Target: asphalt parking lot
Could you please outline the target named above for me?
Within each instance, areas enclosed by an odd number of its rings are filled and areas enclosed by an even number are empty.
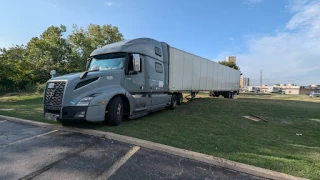
[[[214,166],[173,155],[132,145],[103,138],[77,133],[60,131],[52,129],[33,126],[0,119],[0,179],[10,180],[11,179],[81,179],[87,180],[92,179],[243,179],[247,180],[252,179],[262,179],[250,175]]]

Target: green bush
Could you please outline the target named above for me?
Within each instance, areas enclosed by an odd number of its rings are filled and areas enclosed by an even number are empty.
[[[39,84],[41,85],[37,85],[37,91],[39,94],[43,94],[46,86],[46,84]]]
[[[37,90],[37,86],[30,84],[26,84],[28,85],[25,85],[23,90],[20,91],[31,92],[35,92]]]
[[[8,86],[4,85],[0,85],[0,93],[5,93],[10,91],[10,88]]]

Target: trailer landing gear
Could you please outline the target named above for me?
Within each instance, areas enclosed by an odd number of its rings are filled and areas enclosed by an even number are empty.
[[[183,97],[182,93],[177,93],[177,105],[181,105],[183,101]]]
[[[191,92],[190,95],[186,96],[185,98],[189,101],[193,101],[195,98],[198,92]]]

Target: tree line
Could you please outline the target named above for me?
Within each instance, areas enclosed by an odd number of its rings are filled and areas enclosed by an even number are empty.
[[[94,49],[98,48],[111,43],[123,40],[123,36],[119,31],[118,27],[110,25],[103,25],[89,24],[86,28],[73,25],[72,31],[68,36],[66,33],[67,29],[65,25],[55,26],[51,26],[48,28],[39,36],[31,38],[29,42],[25,45],[14,45],[8,48],[0,48],[0,92],[27,90],[37,85],[45,83],[50,77],[50,70],[55,69],[59,75],[74,72],[84,71],[87,58]]]

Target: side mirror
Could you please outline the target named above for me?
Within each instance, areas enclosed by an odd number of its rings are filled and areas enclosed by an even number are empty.
[[[50,74],[52,77],[52,78],[57,76],[56,71],[57,70],[52,70],[51,69]]]
[[[86,64],[86,70],[89,70],[89,68],[92,58],[88,58]]]
[[[138,54],[133,54],[133,67],[134,65],[133,69],[134,71],[139,72],[140,72],[141,68],[141,66],[140,55]]]

